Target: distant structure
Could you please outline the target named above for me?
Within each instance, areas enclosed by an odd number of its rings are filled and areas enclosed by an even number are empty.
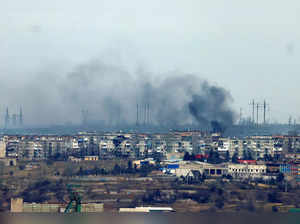
[[[144,125],[147,125],[147,104],[145,104],[144,107]]]
[[[20,107],[19,114],[15,113],[11,115],[10,116],[9,109],[7,106],[5,116],[4,121],[5,119],[4,127],[5,129],[10,128],[19,128],[23,127],[24,122],[23,121],[23,114],[22,107]]]
[[[240,108],[239,121],[240,126],[241,125],[243,121],[243,116],[242,111],[243,113],[242,108]]]
[[[12,117],[12,123],[13,127],[16,127],[17,125],[17,114],[13,114]]]
[[[264,100],[263,107],[263,119],[264,119],[263,123],[266,124],[266,115],[267,105],[266,100]]]
[[[151,123],[151,119],[150,108],[150,104],[148,103],[147,109],[148,107],[147,120],[147,124],[150,125]]]
[[[256,124],[258,127],[259,123],[259,110],[261,105],[258,103],[256,105],[257,116],[256,119]]]
[[[290,128],[292,125],[292,116],[289,116],[288,125]]]
[[[266,125],[267,123],[267,112],[271,112],[270,111],[269,103],[268,105],[265,99],[263,103],[254,102],[256,101],[254,100],[252,100],[249,105],[251,106],[252,112],[251,121],[253,125],[254,126],[258,126],[261,124]],[[262,118],[260,118],[260,115],[262,111]],[[269,115],[270,117],[270,114]]]
[[[88,110],[86,109],[82,109],[81,113],[82,119],[82,125],[87,125],[88,121]]]
[[[141,124],[144,124],[142,125],[146,126],[151,124],[151,113],[150,104],[148,103],[140,105],[138,103],[137,105],[137,109],[136,120],[136,124],[137,126]]]
[[[6,108],[5,121],[5,128],[8,128],[10,124],[10,117],[8,108]]]
[[[19,116],[19,124],[22,128],[23,124],[23,114],[22,107],[20,107]]]
[[[254,126],[255,123],[255,103],[254,98],[250,104],[251,108],[252,106],[252,122]]]
[[[136,104],[136,126],[146,126],[151,125],[151,111],[150,104],[148,103],[144,103],[146,104],[140,103],[142,104]]]
[[[136,126],[139,126],[139,104],[137,104],[136,111]]]

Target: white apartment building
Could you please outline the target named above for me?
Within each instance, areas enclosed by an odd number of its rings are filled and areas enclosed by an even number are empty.
[[[229,152],[231,149],[231,144],[230,140],[226,139],[222,139],[224,140],[221,140],[218,146],[218,152]]]
[[[102,151],[109,152],[113,151],[115,147],[112,140],[100,140],[99,145],[99,150]]]
[[[264,174],[265,176],[267,168],[266,165],[259,165],[241,164],[229,164],[228,167],[228,171],[227,169],[228,174],[232,176],[234,178],[242,179],[246,179],[251,178],[249,179],[261,178]]]
[[[193,151],[193,147],[192,142],[188,141],[182,141],[178,144],[181,145],[181,149],[182,147],[185,151],[192,152]]]
[[[6,156],[6,143],[4,141],[0,141],[0,158],[5,158]]]

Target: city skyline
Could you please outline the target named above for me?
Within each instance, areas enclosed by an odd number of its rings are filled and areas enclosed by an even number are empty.
[[[1,222],[28,223],[51,223],[55,220],[69,221],[76,220],[86,223],[99,223],[101,215],[106,222],[118,221],[133,223],[172,223],[173,215],[164,215],[175,211],[174,223],[204,220],[205,223],[232,222],[231,216],[239,222],[254,221],[249,217],[257,217],[260,222],[278,223],[298,220],[286,215],[300,212],[300,104],[299,96],[300,75],[300,1],[240,0],[192,0],[188,1],[176,0],[127,1],[119,0],[54,0],[50,1],[32,0],[2,0],[0,10],[0,204]],[[186,214],[193,214],[190,219],[186,219]],[[146,217],[146,212],[155,214]]]

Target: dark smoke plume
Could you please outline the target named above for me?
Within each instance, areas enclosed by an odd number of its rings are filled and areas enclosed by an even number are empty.
[[[40,73],[32,79],[28,78],[27,83],[16,87],[18,91],[7,98],[8,102],[14,102],[18,105],[23,105],[24,117],[26,123],[30,125],[59,124],[69,122],[80,125],[82,118],[81,110],[88,111],[86,119],[91,123],[105,126],[130,125],[136,124],[136,105],[139,104],[139,124],[145,120],[145,105],[148,105],[147,122],[153,126],[172,127],[189,124],[198,124],[200,128],[211,128],[211,121],[217,122],[224,128],[233,124],[235,116],[230,106],[232,99],[230,94],[225,89],[212,85],[196,76],[177,72],[160,76],[140,70],[133,74],[119,67],[105,64],[98,60],[77,67],[64,75],[53,72],[49,68],[46,72]]]
[[[191,113],[201,125],[208,127],[210,124],[213,132],[224,132],[226,128],[234,123],[235,114],[229,106],[230,101],[232,101],[231,95],[224,88],[209,85],[206,81],[201,86],[201,93],[196,93],[192,95],[192,100],[189,104],[189,109]]]

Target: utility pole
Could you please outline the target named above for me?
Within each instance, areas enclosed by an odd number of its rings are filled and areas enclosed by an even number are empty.
[[[288,125],[290,128],[292,124],[292,116],[289,116]]]
[[[23,125],[23,114],[22,107],[20,107],[19,118],[19,124],[21,128]]]
[[[10,117],[8,107],[6,109],[5,122],[5,128],[8,128],[10,124]]]
[[[264,113],[263,117],[264,115],[264,126],[266,123],[266,106],[267,108],[266,100],[264,100],[264,106],[263,104]]]
[[[148,122],[147,122],[149,126],[151,121],[149,120],[151,120],[150,117],[150,104],[148,102]]]
[[[267,112],[269,112],[268,114],[269,120],[270,118],[270,105],[265,101],[267,100],[264,100],[263,107],[263,122],[265,126],[267,123]]]
[[[260,104],[258,103],[256,104],[256,108],[257,112],[256,110],[257,114],[257,119],[256,120],[257,122],[256,123],[258,127],[259,123],[259,112]]]
[[[255,123],[255,103],[254,98],[250,104],[249,104],[252,108],[252,122],[254,126]]]
[[[144,125],[146,125],[147,115],[147,104],[145,104],[144,107]]]
[[[149,122],[149,104],[146,104],[146,123],[148,126]]]
[[[137,103],[136,114],[136,126],[140,125],[139,124],[139,106]]]

